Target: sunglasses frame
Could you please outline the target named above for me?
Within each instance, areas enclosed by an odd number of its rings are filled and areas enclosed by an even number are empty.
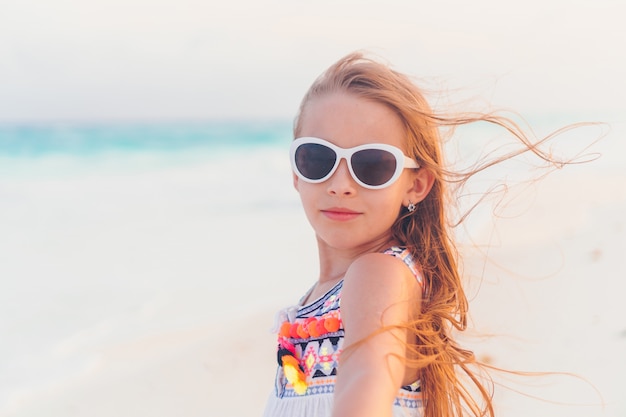
[[[323,139],[312,137],[301,137],[295,139],[292,143],[290,149],[290,158],[292,169],[297,176],[304,181],[310,183],[320,183],[329,179],[336,171],[342,159],[346,160],[349,171],[353,179],[361,186],[368,189],[380,189],[388,187],[396,181],[400,176],[404,169],[416,169],[420,167],[416,161],[405,155],[401,149],[391,145],[380,143],[371,143],[349,148],[341,148]],[[354,154],[363,150],[380,150],[388,152],[394,156],[396,160],[396,170],[390,179],[384,183],[379,185],[370,185],[363,182],[356,176],[352,166],[351,159]],[[305,144],[316,144],[328,147],[335,153],[336,157],[335,163],[327,175],[319,179],[311,179],[303,175],[298,168],[296,162],[296,152],[299,147]]]

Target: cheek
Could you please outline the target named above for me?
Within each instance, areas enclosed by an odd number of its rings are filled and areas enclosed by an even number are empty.
[[[405,195],[406,186],[404,181],[398,181],[387,189],[383,189],[383,194],[378,197],[388,203],[387,204],[387,208],[395,207],[399,207],[402,205],[403,199]]]
[[[293,173],[292,176],[292,183],[294,188],[297,192],[299,189],[299,179],[295,173]]]
[[[396,190],[390,190],[387,192],[382,192],[378,189],[377,194],[372,195],[371,200],[371,208],[376,211],[378,215],[388,221],[392,219],[395,221],[402,207],[402,201],[403,195]]]
[[[294,184],[299,195],[302,204],[305,210],[306,211],[310,210],[314,204],[319,198],[316,198],[317,192],[316,194],[315,189],[312,185],[302,181],[295,181]]]
[[[405,194],[404,192],[397,192],[392,196],[388,197],[389,204],[388,208],[389,216],[395,221],[399,216],[402,210]]]

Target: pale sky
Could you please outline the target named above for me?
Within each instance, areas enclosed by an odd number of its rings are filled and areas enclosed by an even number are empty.
[[[512,107],[522,112],[578,112],[595,116],[603,112],[624,113],[626,92],[626,35],[623,0],[531,0],[527,1],[477,0],[420,1],[412,0],[315,0],[0,0],[0,122],[23,121],[59,121],[292,118],[300,99],[314,78],[338,58],[356,49],[369,49],[389,61],[400,71],[439,82],[447,88],[476,92],[496,105]]]

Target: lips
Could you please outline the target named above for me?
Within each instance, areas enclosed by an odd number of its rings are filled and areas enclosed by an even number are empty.
[[[351,210],[346,208],[336,207],[331,207],[333,208],[324,209],[320,211],[328,218],[332,220],[342,221],[346,221],[351,220],[357,217],[362,214],[362,213]]]

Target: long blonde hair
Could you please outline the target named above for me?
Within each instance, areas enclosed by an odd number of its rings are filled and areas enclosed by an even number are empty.
[[[459,346],[452,337],[453,330],[464,331],[467,326],[468,301],[464,292],[458,265],[457,249],[453,239],[448,209],[450,201],[448,184],[461,182],[490,164],[484,165],[462,175],[446,169],[442,157],[442,141],[440,137],[440,126],[457,126],[478,121],[499,125],[519,139],[522,146],[515,154],[530,151],[549,163],[553,162],[549,155],[541,151],[537,143],[530,142],[516,124],[506,118],[480,113],[449,116],[434,113],[418,87],[406,76],[377,61],[365,57],[359,53],[353,53],[335,63],[313,83],[303,99],[294,127],[294,135],[299,136],[302,117],[310,100],[334,92],[345,92],[383,104],[394,111],[404,125],[407,140],[405,152],[419,163],[421,168],[433,173],[435,180],[430,192],[413,213],[402,208],[392,228],[394,238],[410,249],[422,269],[426,287],[420,313],[415,321],[406,325],[415,338],[415,343],[408,346],[407,363],[418,370],[422,389],[426,397],[425,413],[427,417],[463,416],[467,412],[475,416],[494,415],[491,384],[479,376],[474,353]],[[505,155],[501,159],[507,159],[514,155]]]

